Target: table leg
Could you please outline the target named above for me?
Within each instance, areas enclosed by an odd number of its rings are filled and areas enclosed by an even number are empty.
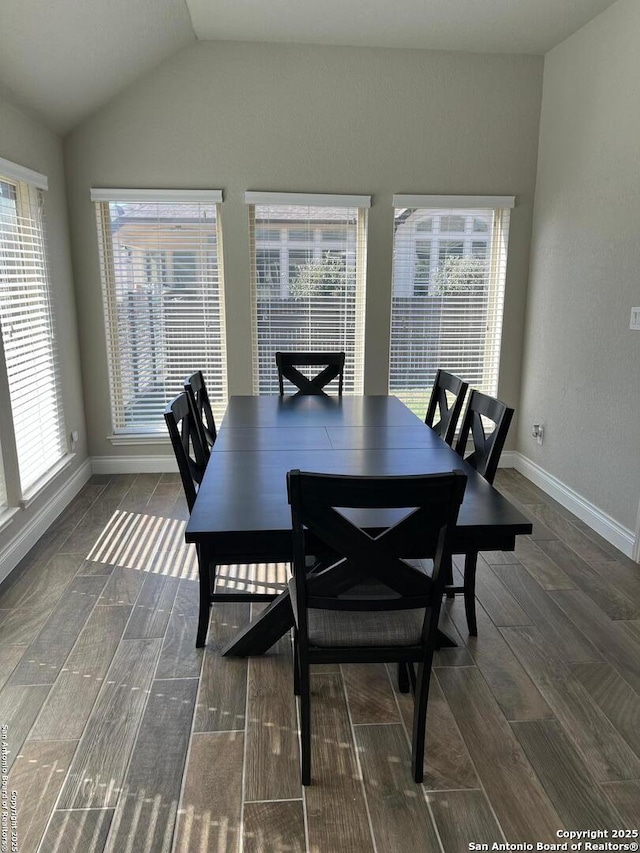
[[[294,625],[289,592],[286,590],[273,600],[257,619],[253,621],[230,641],[221,651],[222,656],[236,656],[241,657],[263,654]]]
[[[452,648],[457,647],[457,643],[445,632],[438,628],[436,632],[436,650],[443,648]]]

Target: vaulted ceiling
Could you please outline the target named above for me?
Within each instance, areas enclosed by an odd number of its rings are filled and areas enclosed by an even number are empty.
[[[612,4],[615,0],[401,0],[215,0],[0,0],[0,88],[19,104],[37,113],[51,128],[63,134],[137,78],[174,53],[198,39],[285,42],[455,50],[494,53],[545,53]]]
[[[0,80],[18,103],[33,109],[56,131],[65,132],[142,74],[195,39],[188,10],[183,0],[0,0]]]
[[[186,0],[197,38],[413,48],[479,52],[544,54],[614,2],[614,0],[394,0],[267,0]]]

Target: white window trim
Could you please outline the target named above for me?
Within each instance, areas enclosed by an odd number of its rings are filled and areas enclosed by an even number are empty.
[[[201,190],[168,190],[150,189],[146,190],[134,189],[100,188],[91,188],[90,197],[92,202],[164,202],[169,203],[188,202],[204,202],[214,204],[223,203],[223,191],[215,189]]]
[[[393,208],[428,208],[451,209],[476,209],[515,208],[516,196],[494,196],[418,195],[411,194],[407,195],[393,195]]]
[[[356,208],[371,208],[371,196],[365,195],[344,195],[322,194],[296,193],[262,192],[246,191],[245,196],[245,205],[287,205],[318,206]]]
[[[20,507],[14,506],[4,507],[0,512],[0,534],[10,525],[14,518],[20,511]]]
[[[128,433],[124,432],[111,434],[106,436],[107,440],[114,446],[158,445],[170,446],[170,442],[167,435],[159,432],[140,433],[134,432]]]
[[[47,176],[3,158],[0,158],[0,174],[7,178],[20,182],[26,182],[41,190],[48,190],[48,180]]]
[[[52,481],[56,477],[70,465],[77,454],[71,452],[62,457],[47,473],[33,484],[28,490],[23,493],[20,505],[24,510],[37,498]]]

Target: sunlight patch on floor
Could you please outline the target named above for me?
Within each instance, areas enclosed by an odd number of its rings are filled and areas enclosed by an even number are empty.
[[[184,542],[185,521],[181,520],[116,510],[111,517],[86,560],[152,573],[193,580],[198,578],[196,548]]]
[[[198,580],[198,564],[195,546],[184,542],[186,521],[152,515],[116,510],[106,524],[95,545],[87,556],[88,561],[190,580]],[[290,576],[290,567],[288,563],[255,563],[218,566],[216,573],[216,590],[222,592],[226,591],[277,594],[284,589]]]

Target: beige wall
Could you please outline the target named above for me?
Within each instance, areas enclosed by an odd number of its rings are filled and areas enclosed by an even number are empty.
[[[90,187],[222,188],[225,194],[222,216],[224,238],[230,393],[251,393],[251,330],[247,212],[243,202],[244,190],[329,192],[373,195],[369,231],[365,386],[368,393],[385,393],[387,385],[393,193],[516,194],[517,206],[512,215],[500,396],[515,405],[518,398],[543,61],[540,57],[487,56],[439,52],[231,43],[201,43],[178,54],[124,92],[67,138],[65,150],[91,455],[158,453],[153,447],[113,448],[105,437],[111,432],[106,358],[94,212],[89,199]]]
[[[629,331],[630,307],[640,305],[640,5],[636,0],[621,0],[546,57],[527,323],[528,330],[518,438],[519,450],[625,527],[634,530],[640,494],[640,332]],[[544,421],[547,429],[544,445],[539,448],[529,434],[532,421]]]
[[[62,147],[61,139],[0,95],[0,156],[49,176],[49,189],[46,195],[45,210],[51,281],[58,336],[62,386],[62,398],[68,432],[77,429],[80,438],[75,457],[70,467],[60,474],[26,510],[21,510],[0,537],[0,551],[20,533],[58,489],[62,487],[87,458],[87,446],[83,407],[77,328],[70,253]],[[0,578],[4,574],[0,565]]]

